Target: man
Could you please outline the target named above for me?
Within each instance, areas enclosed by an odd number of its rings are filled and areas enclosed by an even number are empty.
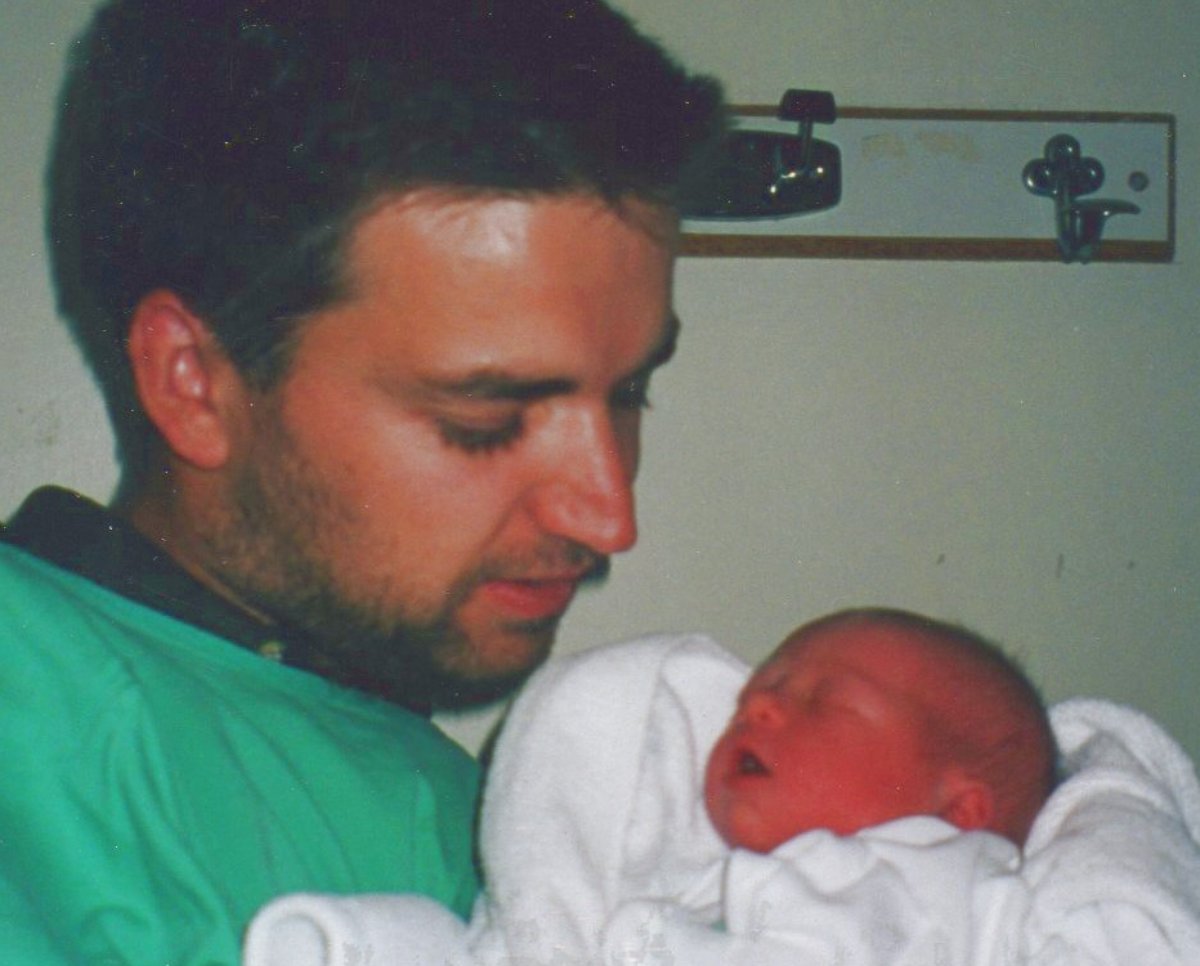
[[[294,890],[423,892],[465,912],[477,887],[469,855],[476,768],[424,718],[432,708],[485,701],[507,693],[543,659],[575,590],[636,540],[633,499],[641,417],[652,372],[670,356],[677,335],[670,288],[678,206],[723,132],[715,84],[688,76],[602,3],[559,0],[338,3],[114,0],[97,14],[68,80],[52,166],[50,228],[60,302],[102,385],[117,434],[123,479],[110,511],[58,489],[36,492],[9,523],[0,552],[0,732],[10,776],[0,794],[0,913],[10,962],[234,962],[243,924],[272,895]]]

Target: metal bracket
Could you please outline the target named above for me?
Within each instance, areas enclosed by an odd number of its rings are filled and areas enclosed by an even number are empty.
[[[1082,157],[1079,141],[1068,134],[1057,134],[1046,143],[1043,158],[1030,160],[1023,169],[1023,180],[1029,192],[1054,199],[1056,238],[1064,261],[1086,263],[1098,253],[1105,223],[1113,214],[1138,214],[1141,209],[1133,203],[1114,199],[1077,200],[1100,189],[1105,181],[1104,167],[1095,157]]]
[[[703,193],[703,200],[687,210],[687,217],[726,220],[776,218],[829,209],[837,205],[841,196],[841,156],[837,145],[813,137],[813,124],[832,124],[836,119],[836,106],[831,92],[790,89],[782,96],[777,113],[779,120],[798,122],[799,132],[794,135],[773,131],[740,129],[731,133],[724,159],[715,177]]]

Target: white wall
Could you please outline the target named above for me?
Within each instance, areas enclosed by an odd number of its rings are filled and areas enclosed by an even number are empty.
[[[92,4],[83,0],[10,0],[0,8],[0,186],[3,207],[0,222],[0,410],[0,519],[6,517],[28,489],[48,480],[60,480],[106,498],[114,475],[110,437],[102,405],[68,336],[56,319],[46,265],[42,228],[42,174],[64,56],[71,38],[85,21]]]
[[[1190,0],[1131,4],[1114,0],[1062,0],[1051,17],[1033,0],[975,6],[936,0],[917,5],[789,0],[621,0],[621,6],[692,64],[724,78],[734,101],[772,103],[791,85],[831,89],[843,105],[1163,111],[1179,116],[1179,233],[1176,263],[1164,266],[713,260],[689,259],[680,265],[677,300],[686,331],[679,358],[656,380],[641,483],[642,543],[616,566],[608,589],[584,597],[565,624],[563,650],[654,630],[703,629],[756,660],[794,624],[832,608],[861,602],[906,606],[967,622],[1018,650],[1052,699],[1078,693],[1103,695],[1149,709],[1200,756],[1199,524],[1200,274],[1197,220],[1200,7]],[[114,478],[100,406],[54,316],[40,242],[40,170],[63,46],[91,5],[83,0],[20,1],[0,15],[0,69],[6,103],[0,151],[5,198],[0,275],[7,322],[0,332],[1,517],[38,482],[57,479],[104,498]],[[487,718],[449,723],[469,744],[476,742]]]

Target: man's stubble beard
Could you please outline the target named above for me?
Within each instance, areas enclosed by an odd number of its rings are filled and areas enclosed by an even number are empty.
[[[524,637],[528,658],[519,666],[496,669],[482,666],[477,647],[455,621],[456,612],[478,586],[495,575],[486,563],[456,581],[437,607],[422,612],[392,601],[387,580],[348,589],[331,563],[330,537],[353,532],[361,523],[323,487],[319,473],[300,454],[277,421],[257,444],[260,456],[247,463],[229,487],[225,513],[217,514],[204,536],[222,583],[245,605],[275,621],[288,647],[303,650],[290,661],[341,684],[417,710],[470,708],[493,702],[513,692],[549,655],[562,616],[510,624],[503,632]],[[595,581],[607,575],[608,561],[579,546],[546,552],[589,562]]]

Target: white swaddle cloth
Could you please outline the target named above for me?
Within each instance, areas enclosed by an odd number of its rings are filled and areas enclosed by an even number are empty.
[[[486,888],[472,921],[473,946],[482,962],[561,963],[585,962],[595,948],[600,928],[616,905],[632,895],[684,899],[692,906],[710,905],[715,916],[724,848],[706,816],[701,790],[708,751],[728,721],[748,668],[706,637],[673,635],[594,649],[549,665],[528,685],[506,720],[487,781],[479,835]]]
[[[704,814],[701,785],[707,752],[726,723],[748,668],[702,636],[662,636],[597,649],[553,661],[535,675],[514,704],[497,745],[485,795],[480,838],[486,886],[468,926],[425,899],[404,896],[286,896],[266,906],[251,925],[245,948],[245,966],[306,966],[369,963],[373,966],[612,966],[616,963],[689,965],[659,941],[645,910],[665,910],[714,951],[706,961],[731,963],[740,928],[762,935],[766,920],[722,906],[722,898],[750,894],[722,879],[740,868],[762,868],[755,856],[731,861]],[[1143,715],[1102,701],[1070,701],[1052,710],[1068,776],[1034,825],[1015,892],[1004,886],[1003,912],[990,923],[1014,966],[1195,966],[1200,960],[1200,790],[1191,761],[1159,727]],[[768,925],[783,940],[791,910],[779,901]],[[778,957],[749,959],[756,966],[793,965],[795,949]],[[986,857],[988,877],[1007,875],[1002,856]],[[894,966],[881,958],[853,961],[854,966]],[[707,928],[728,915],[728,930]]]
[[[923,815],[898,819],[843,837],[821,829],[797,836],[768,855],[736,850],[727,863],[722,896],[723,928],[715,929],[698,922],[677,904],[648,900],[628,901],[610,917],[598,963],[649,966],[791,966],[795,964],[833,966],[1014,966],[1020,925],[1028,909],[1029,889],[1019,874],[1020,854],[1014,843],[987,832],[964,833],[940,819]]]
[[[1140,712],[1104,701],[1076,699],[1052,707],[1051,717],[1067,777],[1041,811],[1026,844],[1025,876],[1035,897],[1024,932],[1029,961],[1052,966],[1075,964],[1200,964],[1200,790],[1192,761],[1156,723]]]
[[[477,903],[469,930],[443,915],[427,916],[429,901],[412,897],[285,896],[265,906],[250,925],[243,954],[245,966],[330,966],[369,962],[371,966],[564,965],[590,963],[607,914],[626,898],[648,896],[686,900],[690,906],[716,908],[724,849],[705,815],[700,791],[706,754],[730,716],[748,667],[704,636],[675,634],[604,647],[549,662],[527,683],[508,714],[489,769],[480,826],[480,848],[487,888]],[[405,928],[419,941],[404,940]]]

